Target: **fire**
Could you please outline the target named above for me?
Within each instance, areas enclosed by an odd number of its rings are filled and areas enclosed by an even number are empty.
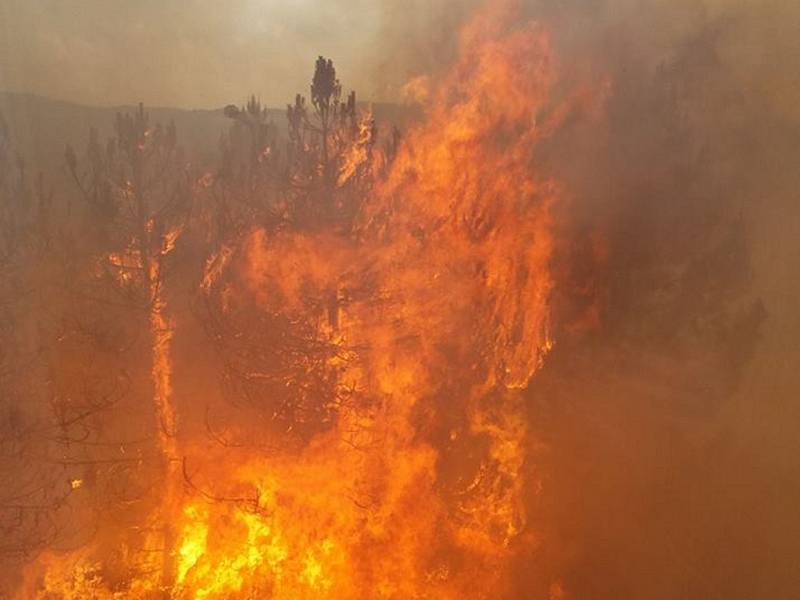
[[[41,597],[151,597],[158,592],[174,598],[423,598],[502,597],[508,584],[510,557],[530,543],[524,497],[530,482],[526,409],[522,393],[553,343],[549,335],[553,202],[557,202],[558,186],[536,175],[536,143],[552,129],[544,118],[555,73],[547,35],[537,24],[514,22],[506,5],[483,12],[462,31],[459,59],[451,73],[429,91],[426,120],[407,134],[384,179],[371,192],[350,230],[269,232],[255,229],[236,250],[227,246],[208,261],[202,292],[224,296],[224,310],[236,310],[237,303],[254,302],[264,314],[279,315],[312,334],[311,342],[331,349],[322,359],[334,400],[325,409],[334,416],[303,443],[261,454],[251,448],[219,447],[174,436],[178,420],[172,399],[170,346],[173,330],[159,289],[152,289],[153,375],[160,445],[172,464],[157,521],[173,535],[157,535],[174,563],[173,574],[143,573],[122,592],[109,591],[89,553],[49,561]],[[346,184],[369,158],[371,119],[361,122],[357,142],[338,174],[337,186]],[[159,257],[173,247],[178,232],[166,236]],[[174,466],[179,456],[185,457],[182,484]],[[287,374],[285,386],[297,385]]]

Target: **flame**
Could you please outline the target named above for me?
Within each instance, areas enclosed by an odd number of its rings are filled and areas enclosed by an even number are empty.
[[[212,294],[226,274],[225,293],[235,298],[253,298],[264,313],[288,315],[290,322],[311,324],[317,340],[335,348],[325,359],[337,389],[350,391],[333,408],[335,419],[302,446],[260,455],[247,448],[209,448],[198,440],[179,447],[173,434],[177,418],[171,400],[170,323],[159,290],[152,290],[153,375],[162,449],[167,457],[187,456],[200,474],[187,494],[164,490],[166,509],[158,517],[172,520],[174,571],[169,598],[502,598],[510,579],[510,557],[534,538],[526,533],[525,486],[530,484],[527,451],[531,444],[522,393],[553,343],[549,333],[553,205],[559,186],[536,175],[536,144],[553,128],[543,125],[555,74],[548,36],[536,23],[517,23],[506,3],[484,11],[465,28],[460,39],[460,58],[451,73],[429,91],[427,118],[405,137],[385,179],[371,192],[351,232],[251,232],[238,253],[226,247],[208,261],[202,288]],[[101,574],[87,558],[69,563],[89,597],[104,597]],[[338,184],[345,185],[367,159],[368,126],[363,121],[360,141],[340,170]],[[43,597],[67,597],[67,567],[50,567]],[[164,579],[143,575],[127,589],[125,597],[153,597]],[[164,253],[174,245],[174,238],[164,238]],[[557,585],[549,595],[563,597]]]
[[[462,59],[437,92],[425,124],[409,133],[388,175],[364,208],[354,234],[255,231],[248,237],[239,264],[238,296],[256,297],[265,312],[318,322],[317,338],[339,348],[332,359],[341,389],[355,390],[355,400],[338,408],[335,428],[317,435],[303,451],[265,459],[244,458],[239,472],[227,482],[232,489],[258,488],[258,500],[248,507],[215,507],[189,523],[184,540],[235,535],[229,523],[248,522],[222,550],[203,549],[204,559],[183,562],[187,585],[217,593],[263,594],[275,598],[357,598],[367,590],[376,598],[475,597],[501,593],[508,574],[507,561],[526,526],[523,490],[528,432],[520,389],[525,387],[553,343],[548,335],[552,206],[558,187],[533,177],[536,143],[543,134],[536,125],[553,79],[548,38],[537,25],[525,25],[506,37],[497,37],[503,18],[491,12],[476,20],[462,35]],[[420,431],[421,414],[449,411],[461,416],[449,438],[453,449],[445,452]],[[462,441],[485,446],[479,464],[465,469],[456,453]],[[325,319],[325,298],[336,298],[336,317]],[[459,473],[451,490],[442,485],[447,470]],[[347,161],[340,175],[345,180],[357,168]],[[254,522],[262,533],[252,537]],[[354,153],[346,159],[364,160]]]
[[[337,185],[340,187],[344,185],[354,177],[362,167],[369,163],[372,155],[371,148],[374,140],[375,132],[375,123],[371,110],[363,115],[358,124],[358,136],[354,143],[347,150],[345,154],[343,163],[339,170]]]

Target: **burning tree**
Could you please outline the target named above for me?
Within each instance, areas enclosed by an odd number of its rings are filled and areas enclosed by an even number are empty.
[[[317,59],[310,89],[311,111],[304,96],[297,94],[294,104],[287,105],[287,118],[289,130],[288,154],[291,180],[298,193],[291,195],[289,204],[295,228],[306,228],[335,223],[345,231],[350,226],[364,196],[365,189],[353,189],[354,184],[367,182],[372,178],[373,156],[372,150],[376,142],[377,132],[371,112],[360,114],[357,105],[355,92],[351,90],[346,99],[342,100],[342,87],[332,61],[321,56]]]
[[[78,572],[54,559],[40,588],[64,596],[81,586],[95,597],[187,597],[358,598],[366,594],[386,598],[502,596],[516,548],[527,545],[524,499],[529,440],[521,394],[549,349],[551,212],[559,187],[536,173],[536,145],[558,122],[548,114],[553,77],[548,37],[533,23],[509,24],[507,13],[488,10],[464,30],[460,61],[432,94],[426,117],[398,145],[391,165],[376,147],[376,126],[370,114],[359,115],[354,93],[344,100],[332,61],[319,58],[311,85],[311,109],[299,95],[288,110],[288,144],[282,155],[260,103],[225,110],[234,122],[221,171],[200,179],[202,189],[225,194],[216,214],[235,215],[205,239],[209,256],[200,286],[207,301],[211,338],[217,344],[228,396],[244,407],[241,414],[207,428],[211,438],[175,436],[180,407],[172,400],[170,346],[173,326],[166,312],[165,263],[184,225],[204,228],[208,214],[187,220],[191,185],[176,150],[174,129],[150,128],[144,110],[117,119],[115,136],[105,149],[91,142],[89,170],[80,173],[74,154],[67,153],[70,170],[89,205],[102,209],[99,262],[147,328],[156,443],[164,476],[139,530],[158,558],[113,578],[113,568],[88,566]]]
[[[0,558],[33,552],[52,539],[58,528],[51,515],[64,500],[68,487],[66,479],[59,485],[45,461],[36,458],[33,450],[41,440],[36,434],[41,425],[44,391],[34,377],[25,377],[22,373],[34,371],[41,375],[41,364],[35,349],[37,332],[32,327],[34,314],[25,273],[35,247],[32,196],[27,180],[24,160],[19,156],[14,156],[8,126],[0,112],[0,274],[0,406],[0,532]]]
[[[212,193],[228,207],[227,198],[238,197],[238,224],[209,260],[203,285],[213,340],[218,344],[219,355],[226,367],[225,383],[231,399],[268,417],[263,433],[291,433],[290,439],[307,441],[314,433],[329,427],[338,408],[352,399],[352,391],[338,381],[336,362],[346,361],[351,352],[336,343],[340,294],[335,284],[319,289],[311,281],[296,311],[275,310],[267,313],[232,290],[240,283],[224,273],[231,259],[251,251],[253,227],[268,237],[305,229],[334,228],[336,237],[351,235],[355,211],[371,188],[373,148],[377,131],[371,114],[359,115],[353,92],[344,103],[332,61],[319,57],[311,86],[313,114],[307,112],[305,99],[299,94],[287,110],[288,136],[285,153],[280,153],[274,126],[267,123],[266,112],[253,97],[244,108],[226,107],[226,115],[235,121],[223,149],[223,162]],[[303,260],[317,261],[326,259],[309,254]],[[293,265],[272,265],[275,273]]]
[[[0,271],[3,275],[0,285],[1,334],[0,365],[0,476],[4,492],[0,494],[0,525],[3,541],[0,559],[27,556],[63,540],[81,538],[87,520],[75,496],[97,482],[90,469],[98,464],[97,446],[101,420],[124,394],[125,384],[112,374],[106,352],[90,339],[98,330],[91,331],[80,302],[76,304],[70,277],[87,265],[71,237],[70,203],[55,202],[53,192],[47,189],[41,174],[31,183],[23,157],[13,155],[8,129],[0,116]]]
[[[505,40],[492,38],[501,24],[491,13],[477,20],[464,35],[462,59],[436,93],[425,122],[407,135],[384,179],[354,198],[351,218],[312,217],[274,229],[256,228],[224,257],[208,263],[207,288],[224,325],[239,323],[222,355],[236,363],[244,384],[239,395],[260,404],[276,426],[265,431],[269,455],[226,442],[218,452],[237,457],[238,473],[227,477],[207,464],[196,473],[216,498],[241,498],[243,489],[256,488],[255,502],[208,506],[199,500],[188,504],[184,513],[179,584],[205,594],[258,594],[276,597],[355,597],[369,589],[384,597],[460,596],[468,592],[487,596],[504,586],[504,564],[527,526],[522,499],[528,437],[520,394],[549,349],[550,211],[558,187],[531,174],[538,141],[558,124],[546,114],[551,77],[547,37],[534,26],[523,26]],[[303,200],[332,187],[331,114],[347,114],[331,64],[320,59],[312,86],[312,100],[319,126],[309,127],[306,104],[300,96],[289,109],[290,141],[320,167],[304,171],[319,187],[309,186]],[[226,433],[236,436],[244,427],[231,424]],[[246,546],[255,550],[249,563],[242,553]],[[481,565],[481,584],[475,580],[474,566]]]
[[[256,223],[273,227],[284,217],[281,201],[285,185],[284,165],[279,152],[277,127],[269,120],[267,111],[255,97],[251,97],[243,108],[232,104],[225,108],[225,115],[234,122],[220,142],[222,157],[220,166],[215,175],[209,173],[202,182],[210,191],[213,210],[207,216],[215,231],[212,245],[218,248],[240,238],[249,227]]]
[[[140,105],[134,114],[117,114],[113,136],[105,147],[101,146],[95,133],[91,134],[87,151],[88,167],[81,172],[74,151],[68,147],[66,157],[69,170],[88,207],[91,227],[95,228],[97,267],[96,273],[101,280],[110,284],[123,302],[128,319],[135,314],[146,323],[156,448],[161,456],[163,498],[159,499],[155,530],[161,528],[161,545],[171,548],[173,535],[170,516],[181,482],[177,435],[177,414],[172,395],[172,363],[170,348],[174,326],[166,311],[166,292],[167,258],[172,252],[188,218],[191,207],[191,186],[173,124],[151,126],[144,107]],[[174,576],[171,553],[165,550],[160,568],[162,586],[168,586]]]

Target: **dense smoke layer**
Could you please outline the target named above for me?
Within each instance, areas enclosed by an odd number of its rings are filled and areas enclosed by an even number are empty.
[[[798,10],[787,3],[610,3],[573,3],[543,12],[553,31],[561,68],[567,78],[607,77],[608,93],[602,120],[574,124],[549,148],[548,159],[572,193],[571,217],[603,238],[599,270],[575,273],[582,294],[588,283],[601,304],[596,333],[558,345],[530,396],[536,407],[531,414],[549,448],[543,461],[552,477],[543,484],[543,525],[554,542],[548,557],[564,570],[564,588],[575,598],[790,598],[799,593],[790,558],[798,553],[798,520],[791,507],[798,499],[797,399],[800,382],[792,365],[797,363],[798,233],[797,185],[798,129],[796,102],[797,41],[789,33],[798,22]]]

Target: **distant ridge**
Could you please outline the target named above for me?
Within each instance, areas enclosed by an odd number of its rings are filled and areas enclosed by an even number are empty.
[[[47,171],[62,170],[65,146],[70,143],[80,155],[87,144],[90,129],[95,128],[103,140],[111,135],[116,113],[131,112],[137,108],[136,104],[116,106],[98,107],[47,98],[36,94],[0,91],[0,111],[8,124],[14,149],[35,169]],[[164,107],[151,107],[144,105],[152,123],[175,123],[180,145],[184,147],[190,160],[203,164],[213,161],[217,155],[220,136],[230,126],[230,120],[224,116],[222,107],[215,109],[187,109]],[[372,106],[378,121],[394,123],[404,128],[418,116],[418,109],[387,103],[379,103]],[[268,114],[281,131],[285,126],[285,108],[268,108]],[[246,98],[235,103],[243,104]]]
[[[54,100],[33,94],[10,92],[0,92],[0,110],[9,126],[11,139],[15,150],[32,164],[44,169],[54,166],[60,166],[66,145],[71,143],[80,154],[87,142],[90,129],[96,129],[102,140],[111,135],[116,113],[134,111],[137,105],[105,107],[92,107],[66,101]],[[174,120],[181,145],[191,150],[192,157],[197,160],[206,160],[216,153],[219,137],[229,124],[221,109],[195,110],[155,107],[145,107],[152,122],[168,123]],[[274,119],[282,118],[282,111],[274,110]]]

